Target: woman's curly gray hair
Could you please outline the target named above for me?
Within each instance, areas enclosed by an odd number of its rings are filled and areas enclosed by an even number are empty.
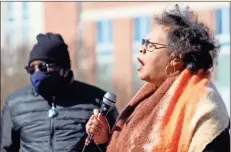
[[[197,16],[187,7],[181,10],[177,4],[174,9],[167,11],[165,10],[160,16],[155,16],[154,20],[158,25],[169,26],[171,28],[168,34],[168,46],[171,51],[175,51],[183,55],[183,60],[186,66],[191,69],[192,72],[196,72],[200,69],[204,69],[207,70],[214,66],[217,62],[217,59],[219,52],[220,45],[218,44],[216,39],[210,34],[209,28],[202,23],[198,21]]]

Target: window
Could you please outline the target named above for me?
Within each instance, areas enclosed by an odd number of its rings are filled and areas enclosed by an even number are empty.
[[[14,29],[15,19],[13,13],[14,12],[13,9],[13,2],[6,2],[6,14],[5,12],[6,16],[6,26],[7,32],[5,33],[7,33],[6,37],[7,35],[7,40],[8,46],[12,46],[12,42],[14,38],[13,39]]]
[[[140,42],[142,38],[144,38],[150,31],[151,22],[150,24],[150,17],[148,16],[144,16],[146,17],[138,17],[134,19],[134,31],[135,29],[134,34],[134,39],[137,43],[137,41]]]
[[[226,105],[228,112],[230,111],[230,8],[221,8],[216,10],[216,32],[216,36],[218,39],[221,46],[220,54],[218,59],[218,63],[216,77],[217,75],[215,82],[218,89]]]
[[[6,2],[6,9],[7,13],[6,11],[7,15],[7,21],[9,22],[13,22],[14,21],[13,12],[13,2]]]
[[[216,10],[216,34],[219,34],[230,33],[230,8],[224,8]]]
[[[142,80],[140,80],[137,69],[138,66],[140,66],[140,64],[136,58],[139,52],[139,49],[141,45],[141,39],[145,37],[150,32],[151,28],[151,17],[149,16],[141,16],[143,17],[138,17],[134,19],[133,26],[134,24],[134,28],[133,49],[133,84],[134,88],[133,92],[136,93],[141,87],[144,83]]]
[[[29,21],[29,15],[28,2],[22,2],[22,37],[24,41],[28,39],[28,35]]]
[[[28,2],[22,2],[22,16],[23,20],[28,20],[29,18],[29,17],[28,14],[29,16],[28,11]]]
[[[221,29],[222,25],[221,27],[222,22],[221,21],[222,18],[221,15],[222,17],[221,13],[221,9],[217,9],[219,10],[216,10],[216,34],[221,34],[222,33]]]
[[[113,91],[113,80],[112,82],[113,77],[112,73],[113,53],[113,44],[112,37],[113,39],[112,32],[112,21],[110,20],[103,20],[98,22],[97,23],[97,35],[96,54],[96,84],[104,89],[108,91]]]
[[[104,21],[99,21],[97,24],[97,36],[98,44],[111,44],[112,42],[112,21],[110,20],[102,20]]]

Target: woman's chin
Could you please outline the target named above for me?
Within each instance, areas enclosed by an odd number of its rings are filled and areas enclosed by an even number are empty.
[[[139,72],[139,76],[140,80],[146,80],[146,77],[143,73]]]

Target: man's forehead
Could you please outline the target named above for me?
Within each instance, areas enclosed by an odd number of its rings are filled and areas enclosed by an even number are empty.
[[[35,60],[30,63],[31,65],[34,64],[44,64],[51,63],[46,61],[40,60]]]

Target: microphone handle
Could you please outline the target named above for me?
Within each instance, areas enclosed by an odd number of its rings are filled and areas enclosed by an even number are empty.
[[[110,106],[103,104],[100,109],[100,114],[105,117],[108,113],[111,107],[112,106]],[[87,139],[86,137],[85,144],[86,146],[89,145],[89,144],[91,141],[93,137],[93,134],[88,134]]]
[[[88,135],[85,141],[85,145],[89,145],[93,137],[93,134],[88,134]]]
[[[104,104],[102,104],[100,108],[100,114],[105,117],[106,117],[108,113],[112,107],[112,106]],[[89,145],[93,137],[93,134],[88,134],[87,138],[86,138],[82,152],[84,152],[86,147]]]
[[[82,152],[85,152],[86,147],[90,144],[92,137],[93,139],[93,134],[88,134],[87,138],[85,140],[84,146],[82,150]]]

